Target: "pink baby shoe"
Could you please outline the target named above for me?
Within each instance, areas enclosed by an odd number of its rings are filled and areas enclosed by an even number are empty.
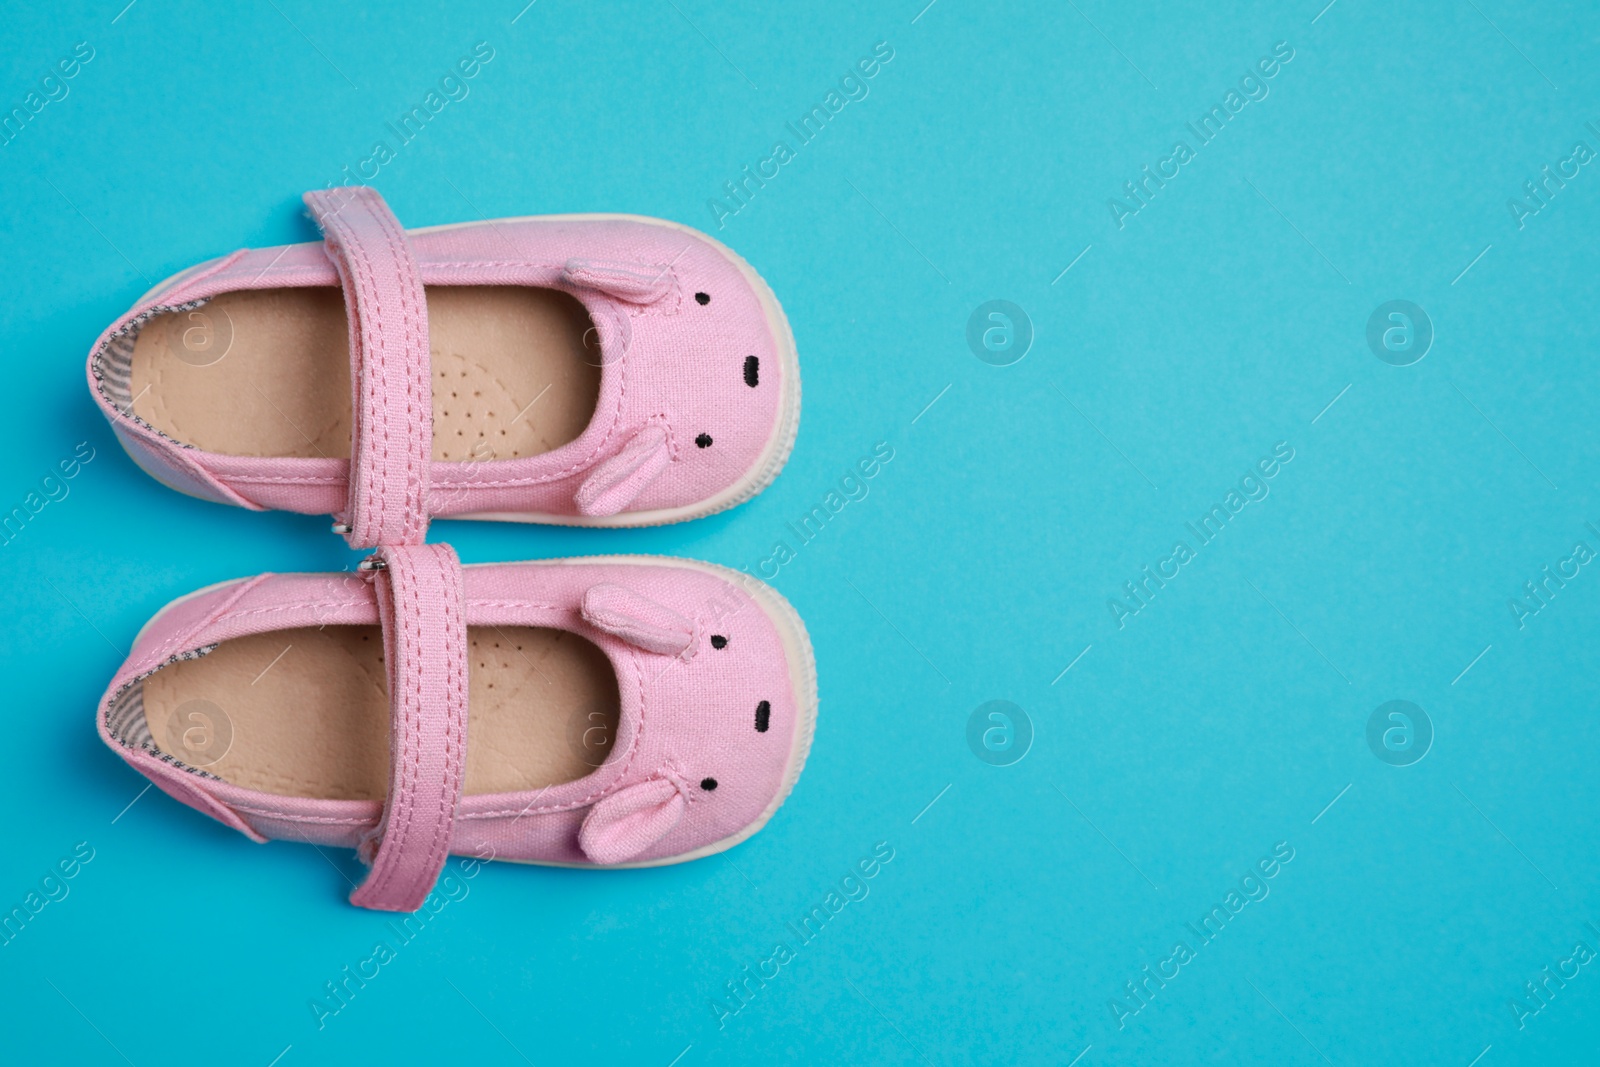
[[[344,187],[305,194],[325,241],[237,252],[173,276],[148,293],[98,339],[87,361],[90,389],[131,457],[164,484],[205,499],[252,508],[333,514],[354,547],[421,543],[433,515],[600,526],[651,525],[700,517],[742,502],[768,486],[788,457],[798,427],[800,386],[794,342],[782,310],[762,278],[733,252],[704,234],[671,222],[619,214],[517,218],[404,231],[375,189]]]
[[[805,628],[789,604],[767,585],[725,567],[662,557],[603,557],[462,567],[446,544],[381,546],[358,574],[269,574],[203,589],[164,608],[144,629],[98,707],[98,728],[105,743],[168,794],[259,841],[278,838],[354,848],[371,869],[350,900],[363,907],[409,912],[423,904],[449,854],[568,866],[648,866],[684,861],[727,849],[759,830],[791,791],[811,745],[817,705],[815,666]]]

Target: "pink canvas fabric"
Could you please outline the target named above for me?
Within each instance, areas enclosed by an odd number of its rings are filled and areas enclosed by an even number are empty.
[[[382,548],[386,569],[364,577],[347,573],[265,575],[211,589],[168,606],[147,627],[100,702],[97,727],[106,744],[168,794],[256,840],[284,839],[355,848],[374,868],[352,902],[403,910],[420,903],[447,852],[470,856],[586,866],[669,862],[729,847],[761,825],[791,788],[810,744],[815,712],[815,670],[804,628],[780,595],[751,577],[711,565],[656,557],[614,557],[459,567],[448,547],[431,545]],[[175,661],[203,655],[228,638],[294,627],[377,624],[384,628],[393,718],[394,767],[387,802],[296,798],[235,786],[160,751],[144,725],[140,685],[150,674]],[[617,673],[621,714],[609,758],[588,776],[537,791],[460,795],[459,775],[465,752],[463,628],[478,625],[555,627],[580,634],[603,650]]]
[[[422,544],[428,527],[427,501],[433,440],[430,353],[424,287],[403,229],[374,189],[355,187],[307,193],[304,200],[324,231],[327,253],[336,266],[345,294],[352,364],[352,436],[346,507],[340,518],[352,547],[368,548],[381,544]]]
[[[669,521],[730,506],[766,486],[787,457],[798,421],[799,384],[788,327],[770,291],[736,255],[707,236],[678,225],[626,216],[551,216],[403,232],[372,189],[308,194],[308,202],[326,230],[326,242],[241,250],[164,281],[105,331],[91,350],[86,374],[95,400],[135,462],[165,483],[195,496],[245,507],[341,515],[357,545],[419,542],[429,516],[536,515],[545,521],[608,524]],[[132,414],[127,361],[136,332],[155,314],[195,307],[222,292],[314,286],[344,286],[351,320],[355,430],[354,466],[346,459],[237,457],[190,447],[162,434]],[[432,461],[423,449],[430,406],[418,385],[416,352],[427,351],[425,314],[417,321],[416,286],[513,285],[559,289],[583,303],[593,322],[603,361],[595,416],[580,437],[543,455],[477,462]],[[378,444],[387,430],[394,448],[381,463]]]
[[[467,744],[468,664],[462,569],[454,550],[445,544],[381,547],[370,562],[376,567],[373,587],[383,631],[391,708],[391,771],[380,825],[362,839],[358,852],[372,866],[368,876],[349,898],[356,905],[382,910],[415,911],[427,898],[446,860],[464,782]]]

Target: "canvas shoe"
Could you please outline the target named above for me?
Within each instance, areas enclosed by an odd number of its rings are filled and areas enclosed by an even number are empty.
[[[760,276],[733,252],[702,233],[662,220],[620,215],[571,215],[505,219],[404,231],[376,190],[346,187],[305,194],[326,241],[236,252],[176,275],[144,296],[97,340],[87,361],[90,391],[136,463],[169,486],[202,498],[251,508],[332,514],[354,547],[422,543],[431,516],[633,527],[692,519],[741,503],[770,484],[788,457],[799,423],[800,384],[793,338],[779,304]]]
[[[449,854],[565,866],[647,866],[686,861],[730,848],[762,827],[792,790],[810,747],[818,705],[812,650],[800,619],[779,593],[744,574],[708,564],[660,557],[604,557],[461,567],[448,545],[380,547],[360,574],[270,574],[204,589],[169,605],[147,624],[99,705],[98,728],[104,743],[167,794],[260,842],[273,838],[355,848],[371,870],[350,899],[360,906],[406,912],[422,905]]]

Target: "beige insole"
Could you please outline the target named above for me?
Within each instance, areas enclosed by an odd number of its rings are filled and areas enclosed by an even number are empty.
[[[311,798],[382,800],[388,791],[390,718],[382,636],[374,626],[332,626],[277,631],[227,640],[203,658],[172,663],[144,681],[143,702],[152,737],[161,750],[237,785],[274,794]],[[604,762],[615,735],[620,701],[614,667],[596,645],[568,631],[528,627],[469,627],[469,704],[465,793],[474,794],[531,790],[584,777]]]
[[[351,396],[347,317],[340,289],[320,287],[242,291],[222,294],[195,310],[157,315],[140,330],[132,352],[131,383],[133,413],[172,438],[207,451],[240,456],[349,458]],[[591,421],[598,399],[601,357],[589,314],[575,298],[553,290],[513,286],[455,287],[426,287],[433,385],[433,459],[459,462],[517,458],[550,451],[577,438]]]

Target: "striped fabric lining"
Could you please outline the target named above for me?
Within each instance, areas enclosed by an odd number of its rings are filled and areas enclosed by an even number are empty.
[[[173,439],[133,413],[133,400],[131,384],[133,351],[136,340],[144,325],[158,315],[193,310],[207,303],[206,298],[180,304],[154,306],[139,314],[112,333],[93,355],[91,367],[101,395],[123,415],[145,428],[185,448],[195,447]]]
[[[126,747],[146,752],[181,770],[215,780],[222,780],[219,776],[191,766],[163,751],[154,742],[147,719],[142,694],[143,682],[159,670],[175,662],[198,659],[210,653],[218,646],[214,643],[194,650],[178,653],[157,666],[131,679],[110,698],[105,715],[106,729],[112,738]]]

